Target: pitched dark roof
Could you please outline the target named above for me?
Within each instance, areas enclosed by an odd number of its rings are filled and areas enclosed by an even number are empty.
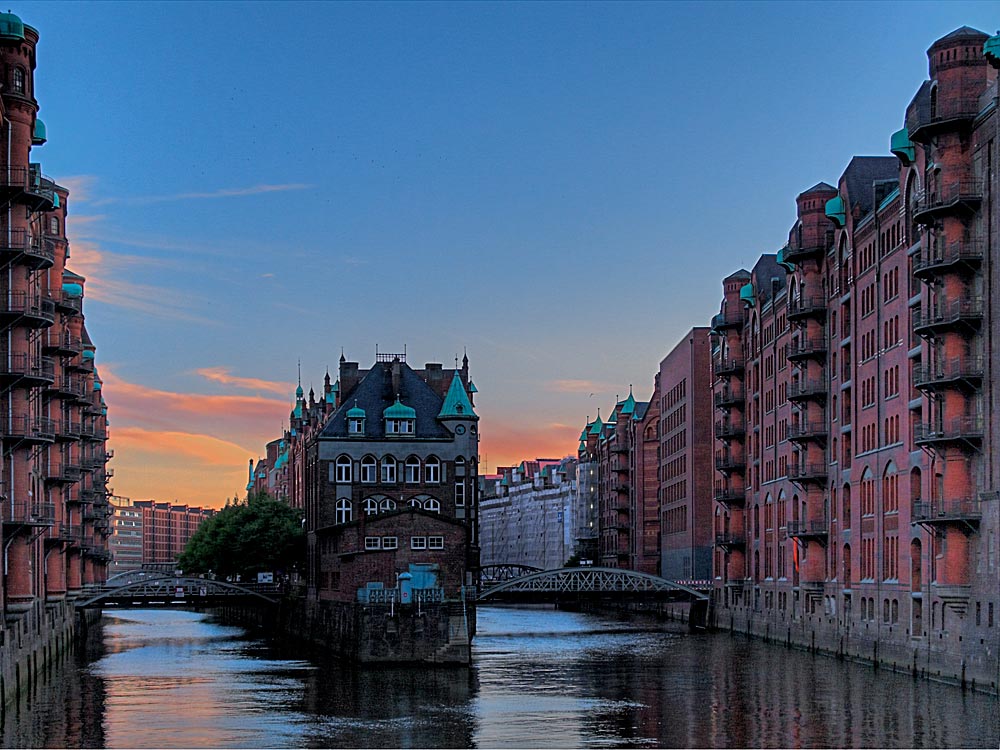
[[[356,405],[366,412],[365,439],[380,440],[385,438],[383,411],[395,402],[397,394],[393,391],[392,378],[393,363],[376,363],[351,392],[345,395],[340,407],[332,415],[321,433],[320,438],[348,437],[346,413]],[[399,363],[400,375],[399,397],[402,403],[416,410],[415,438],[452,438],[451,433],[436,420],[442,406],[442,400],[419,375],[404,363]]]
[[[862,216],[866,215],[874,209],[876,202],[876,192],[874,188],[874,183],[888,180],[898,179],[899,173],[899,162],[895,156],[854,156],[844,173],[842,180],[845,184],[849,211],[860,204]]]
[[[779,292],[785,288],[787,275],[784,269],[777,265],[776,254],[762,254],[754,266],[752,276],[755,294],[758,306],[762,306],[774,296],[778,296]]]
[[[814,193],[819,193],[836,192],[836,188],[822,181],[799,194],[801,195],[806,195]]]
[[[934,42],[933,46],[937,46],[943,43],[948,43],[964,39],[985,41],[990,35],[968,26],[962,26]]]

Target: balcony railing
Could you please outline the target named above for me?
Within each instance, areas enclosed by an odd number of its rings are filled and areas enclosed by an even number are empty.
[[[734,548],[745,547],[746,541],[744,535],[733,532],[724,532],[715,534],[715,545],[719,547],[730,549]]]
[[[727,408],[743,404],[744,400],[744,393],[742,389],[724,388],[714,394],[714,406],[721,408]]]
[[[829,428],[826,422],[822,420],[816,420],[812,421],[805,421],[789,424],[788,429],[788,439],[799,442],[815,440],[824,441],[828,435]]]
[[[715,437],[724,439],[737,438],[745,436],[745,426],[742,421],[736,421],[724,420],[716,422],[715,427]]]
[[[834,231],[824,231],[823,233],[811,238],[805,237],[801,243],[791,243],[784,248],[783,258],[785,262],[796,264],[809,259],[821,257],[832,247],[834,236]]]
[[[74,524],[59,523],[51,530],[49,538],[60,541],[70,543],[78,543],[82,538],[82,526]]]
[[[940,499],[929,502],[918,501],[914,503],[911,517],[911,524],[939,525],[962,524],[978,525],[982,517],[981,499],[977,498],[960,498],[958,499]]]
[[[715,466],[718,471],[725,473],[741,473],[745,470],[746,464],[746,460],[744,457],[726,453],[716,454],[715,461]]]
[[[829,531],[829,522],[825,520],[816,521],[812,520],[795,520],[787,522],[786,530],[789,538],[824,540],[828,537]]]
[[[0,192],[9,198],[20,195],[19,202],[26,204],[32,211],[50,211],[56,203],[56,193],[51,187],[51,181],[43,177],[40,164],[32,163],[28,167],[18,166],[11,166],[0,169]]]
[[[914,443],[919,446],[940,446],[955,445],[975,447],[981,444],[984,432],[984,420],[979,416],[964,416],[931,423],[915,424],[914,429]]]
[[[981,265],[984,255],[984,248],[983,243],[977,240],[962,240],[946,244],[942,243],[935,243],[930,247],[923,248],[913,263],[913,275],[922,279],[932,279],[944,272],[953,270],[972,271]]]
[[[728,376],[740,374],[744,371],[745,363],[742,358],[727,358],[715,361],[714,371],[716,376]]]
[[[55,515],[55,506],[51,503],[44,503],[22,500],[3,502],[4,522],[19,525],[50,526],[54,523]]]
[[[983,317],[983,299],[979,297],[966,297],[936,304],[914,315],[914,332],[921,336],[925,336],[956,329],[974,329],[979,327]]]
[[[824,380],[804,380],[796,380],[788,384],[786,391],[786,398],[790,401],[825,400],[828,394],[828,383]]]
[[[79,481],[81,477],[80,467],[77,465],[65,463],[54,468],[49,468],[46,473],[46,480],[51,483],[70,483]]]
[[[16,441],[22,441],[38,443],[49,443],[55,440],[55,424],[53,420],[44,417],[16,416],[7,420],[4,438]]]
[[[15,228],[8,232],[0,231],[0,254],[18,257],[21,263],[35,269],[47,268],[52,266],[54,262],[54,248],[39,237],[33,235],[25,229]]]
[[[796,464],[792,463],[787,466],[787,475],[790,480],[801,483],[824,483],[828,477],[829,469],[825,463],[810,463]]]
[[[72,314],[81,314],[82,310],[83,301],[81,296],[68,293],[64,291],[56,298],[56,304],[60,311]]]
[[[824,356],[828,350],[828,345],[824,338],[818,337],[800,338],[790,343],[787,356],[789,360],[797,360]]]
[[[53,324],[55,317],[55,303],[51,300],[43,298],[39,295],[21,291],[12,291],[0,295],[0,316],[9,319],[23,319],[29,324],[35,327],[40,327]]]
[[[53,382],[55,375],[55,363],[52,358],[36,356],[33,354],[23,353],[0,354],[0,379],[10,382],[21,381],[26,385],[42,385]]]
[[[54,381],[50,387],[50,391],[61,398],[66,398],[81,399],[88,394],[88,384],[86,379],[82,376],[65,373],[61,373]]]
[[[914,221],[925,224],[930,224],[939,217],[956,213],[970,213],[975,211],[982,201],[982,185],[975,182],[954,182],[947,185],[925,191],[923,195],[919,196],[917,206],[913,214]]]
[[[712,319],[712,329],[716,331],[721,331],[731,329],[742,328],[744,320],[743,310],[727,310],[715,315]]]
[[[818,296],[811,296],[792,300],[788,306],[787,314],[788,320],[797,320],[811,317],[822,318],[825,316],[828,308],[828,301],[826,297]]]
[[[936,100],[934,112],[928,107],[913,108],[906,119],[906,125],[910,141],[926,143],[934,134],[969,127],[980,111],[979,98],[975,96],[964,96],[955,98],[947,97]]]
[[[715,487],[714,498],[717,502],[724,504],[731,507],[743,507],[745,504],[745,489],[739,488],[734,488],[724,485],[719,485]]]
[[[65,355],[70,355],[79,354],[82,350],[82,341],[80,337],[68,332],[59,333],[55,331],[50,331],[47,339],[43,345],[44,349],[53,353]]]
[[[966,389],[974,389],[980,384],[984,375],[984,363],[981,357],[965,356],[931,364],[922,364],[914,367],[913,376],[914,385],[919,389],[933,391],[946,388],[959,387]]]

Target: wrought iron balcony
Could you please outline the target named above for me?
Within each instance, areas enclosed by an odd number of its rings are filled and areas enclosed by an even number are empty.
[[[916,445],[923,447],[944,447],[955,446],[976,449],[982,444],[984,430],[984,423],[981,416],[965,416],[943,420],[938,422],[918,424],[914,425],[914,441]]]
[[[825,520],[818,521],[802,520],[796,521],[788,521],[786,528],[788,537],[808,541],[816,540],[825,543],[829,535],[829,523]]]
[[[746,498],[745,493],[745,489],[739,488],[734,488],[724,485],[719,485],[715,487],[714,497],[715,501],[730,507],[744,507]]]
[[[812,296],[796,299],[792,299],[788,306],[787,315],[788,319],[793,321],[811,318],[825,319],[828,307],[828,301],[826,297],[818,296]]]
[[[67,293],[66,291],[62,291],[55,299],[55,303],[58,310],[66,314],[74,315],[78,315],[82,313],[83,300],[81,296]]]
[[[783,250],[783,262],[798,264],[806,260],[822,257],[833,245],[834,231],[824,231],[821,235],[811,238],[805,237],[800,245],[790,243]]]
[[[45,503],[21,500],[3,502],[3,519],[5,524],[28,526],[50,526],[54,523],[55,515],[55,506],[51,503]]]
[[[787,466],[787,472],[788,478],[794,482],[801,484],[825,484],[829,474],[829,468],[827,464],[823,463],[810,463],[796,464],[792,463]]]
[[[58,523],[50,532],[49,538],[56,541],[67,543],[79,543],[82,538],[82,526],[75,524]]]
[[[0,196],[8,201],[13,199],[22,204],[26,205],[33,211],[51,211],[58,203],[58,199],[52,186],[52,181],[42,175],[40,165],[32,163],[28,167],[18,166],[11,166],[0,170]]]
[[[948,331],[966,331],[978,329],[981,324],[983,316],[983,301],[981,297],[967,297],[960,299],[956,299],[934,305],[914,315],[914,332],[921,336],[929,336]]]
[[[935,243],[930,247],[922,248],[920,254],[914,258],[913,267],[913,275],[923,280],[932,280],[944,273],[951,272],[961,272],[968,273],[974,271],[980,267],[983,261],[984,251],[983,243],[977,240],[962,240],[946,244],[942,243]]]
[[[816,379],[811,380],[805,379],[789,382],[786,391],[786,399],[791,402],[816,401],[826,402],[828,394],[828,381]]]
[[[51,300],[43,298],[39,295],[21,291],[12,291],[0,295],[0,319],[9,324],[16,322],[21,322],[35,328],[40,328],[52,325],[55,318],[55,303]]]
[[[978,527],[982,517],[981,500],[977,498],[961,498],[957,499],[940,499],[929,502],[914,502],[911,517],[911,525],[940,526],[955,525],[965,527],[970,530],[974,530]]]
[[[62,399],[71,399],[78,400],[83,398],[88,392],[88,387],[87,380],[82,376],[69,374],[64,372],[54,379],[54,381],[49,388],[50,395]]]
[[[798,361],[813,358],[822,358],[828,353],[828,345],[825,338],[816,336],[814,337],[806,337],[800,338],[790,343],[787,356],[787,359],[791,361]]]
[[[742,309],[733,311],[727,310],[713,316],[711,326],[712,330],[719,332],[730,329],[735,329],[742,328],[744,323],[744,317]]]
[[[47,469],[45,480],[51,484],[67,484],[79,481],[81,477],[80,467],[74,464],[64,463],[54,468]]]
[[[52,382],[55,376],[55,363],[52,358],[36,356],[28,353],[16,353],[12,354],[0,354],[0,381],[7,383],[19,383],[25,386],[34,387],[45,385]]]
[[[715,422],[715,435],[716,437],[727,441],[744,437],[745,433],[745,426],[742,421],[732,420],[723,420]]]
[[[975,182],[954,182],[947,185],[926,191],[918,198],[918,202],[913,214],[914,222],[929,225],[942,216],[951,215],[966,215],[976,212],[982,201],[982,185]]]
[[[89,426],[91,427],[83,433],[82,437],[86,440],[101,442],[107,439],[107,432],[106,428],[93,426]]]
[[[80,437],[81,423],[66,419],[64,419],[56,423],[57,430],[56,439],[60,441],[70,442],[78,440]]]
[[[617,493],[628,493],[630,490],[630,485],[626,482],[619,482],[613,486],[613,490]]]
[[[981,384],[984,374],[984,366],[982,357],[965,356],[931,364],[923,364],[915,366],[913,376],[914,386],[925,391],[935,392],[940,390],[956,388],[969,391],[977,389]]]
[[[734,532],[724,532],[715,534],[715,546],[728,550],[745,548],[746,544],[745,538],[742,534],[738,534]]]
[[[80,337],[67,332],[60,333],[55,331],[50,331],[47,338],[43,343],[43,350],[53,354],[64,355],[74,355],[79,354],[82,350],[82,341]]]
[[[43,417],[21,416],[10,417],[2,434],[3,439],[15,442],[24,442],[38,444],[52,443],[55,438],[55,424],[53,420]]]
[[[49,268],[54,264],[54,248],[42,238],[34,236],[25,229],[15,228],[6,232],[0,231],[0,257],[5,263],[12,262],[37,270]]]
[[[714,364],[714,372],[716,376],[730,376],[744,373],[745,363],[742,358],[728,358],[717,360]]]
[[[714,394],[714,405],[718,408],[730,408],[736,406],[742,406],[744,402],[744,393],[742,389],[725,387]]]
[[[799,443],[811,441],[821,442],[825,443],[829,432],[829,428],[825,420],[817,421],[805,421],[789,424],[788,429],[788,437],[791,441]]]
[[[734,473],[744,473],[746,468],[746,458],[728,453],[721,453],[716,455],[715,460],[715,464],[716,470],[728,475]]]
[[[935,135],[945,132],[969,129],[980,110],[978,96],[966,96],[954,98],[949,97],[938,99],[934,110],[930,111],[929,107],[914,108],[906,119],[906,123],[909,139],[914,142],[927,143]]]

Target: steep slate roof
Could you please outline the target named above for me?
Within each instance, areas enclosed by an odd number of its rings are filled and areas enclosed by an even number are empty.
[[[799,194],[801,195],[806,195],[816,193],[836,192],[836,188],[833,186],[825,182],[820,182],[806,190]]]
[[[634,411],[634,417],[637,421],[641,421],[645,416],[647,412],[651,402],[637,402]]]
[[[946,35],[935,42],[935,45],[945,42],[950,42],[962,39],[971,39],[982,40],[989,37],[989,35],[981,31],[968,26],[962,26]]]
[[[320,434],[320,438],[348,438],[346,415],[355,403],[368,414],[364,436],[349,436],[353,439],[381,440],[385,438],[385,426],[381,416],[386,409],[395,403],[396,397],[392,385],[392,363],[376,363],[352,391],[345,396],[340,407],[333,414]],[[406,363],[400,363],[401,376],[399,398],[416,412],[415,434],[412,439],[430,438],[452,439],[451,433],[436,420],[444,401]]]
[[[758,306],[762,306],[772,299],[772,293],[776,295],[785,288],[787,274],[777,263],[777,254],[762,254],[755,265],[752,273],[754,288],[754,292]]]
[[[860,205],[862,217],[874,210],[876,199],[875,191],[872,185],[877,181],[898,179],[899,173],[899,164],[897,158],[893,156],[854,156],[849,164],[842,178],[846,185],[847,197],[849,205],[848,210],[853,210],[854,206]]]

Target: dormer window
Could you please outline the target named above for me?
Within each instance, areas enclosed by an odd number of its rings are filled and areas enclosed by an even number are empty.
[[[357,401],[355,401],[354,407],[347,411],[346,417],[348,430],[348,435],[359,436],[365,434],[365,421],[366,415],[365,411],[358,406]]]
[[[394,403],[383,411],[383,416],[385,423],[385,436],[398,436],[413,435],[415,431],[416,412],[413,408],[402,404],[398,395]]]
[[[392,435],[412,435],[414,432],[414,426],[415,420],[411,419],[386,419],[386,433]]]

